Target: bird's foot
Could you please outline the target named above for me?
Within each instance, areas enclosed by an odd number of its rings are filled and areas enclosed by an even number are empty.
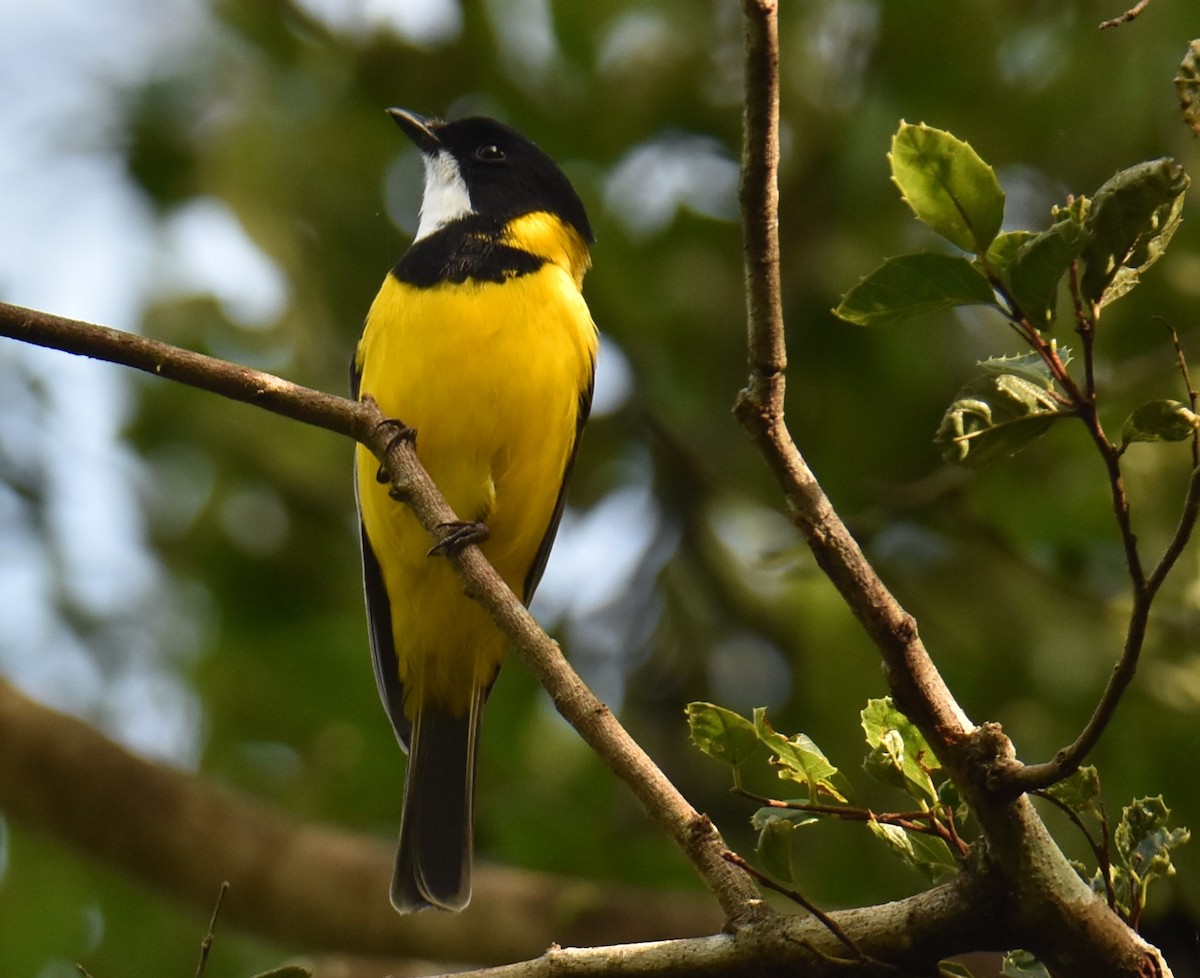
[[[417,434],[416,429],[405,424],[401,420],[386,418],[377,424],[377,429],[388,429],[390,433],[384,448],[384,454],[388,455],[397,444],[405,441],[415,442]],[[382,462],[376,472],[376,481],[382,484],[390,481]]]
[[[439,540],[428,552],[428,556],[448,556],[460,551],[468,545],[481,543],[489,537],[490,531],[486,523],[476,521],[451,521],[439,524],[437,528],[441,536]]]

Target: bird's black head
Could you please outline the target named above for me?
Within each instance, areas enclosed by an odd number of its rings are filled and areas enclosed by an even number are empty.
[[[478,214],[506,221],[529,213],[544,212],[554,214],[590,243],[594,238],[583,204],[564,174],[542,149],[513,129],[488,117],[470,117],[448,122],[425,118],[403,110],[390,108],[389,113],[420,150],[425,158],[426,178],[418,240],[457,218]]]

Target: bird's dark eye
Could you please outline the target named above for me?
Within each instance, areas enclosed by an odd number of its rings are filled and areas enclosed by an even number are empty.
[[[478,147],[474,153],[476,159],[486,163],[497,163],[506,161],[506,154],[503,149],[494,144],[486,144]]]

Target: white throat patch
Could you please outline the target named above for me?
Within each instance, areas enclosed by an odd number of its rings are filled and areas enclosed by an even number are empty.
[[[454,157],[444,148],[436,154],[424,156],[425,180],[418,231],[414,240],[421,240],[452,221],[473,213],[469,192]]]

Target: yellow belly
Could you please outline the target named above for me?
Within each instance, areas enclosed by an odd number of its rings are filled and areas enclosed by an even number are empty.
[[[557,265],[547,264],[536,272],[500,284],[472,282],[415,290],[388,276],[370,311],[357,356],[361,371],[360,392],[374,395],[384,413],[417,429],[417,455],[460,519],[485,521],[491,532],[481,549],[518,597],[551,518],[576,437],[580,396],[590,383],[597,344],[596,329],[573,279]],[[432,541],[405,506],[391,499],[375,479],[378,462],[360,445],[356,457],[361,516],[388,594],[406,714],[412,721],[423,703],[433,701],[456,713],[466,713],[475,689],[490,684],[505,652],[505,640],[487,614],[465,595],[447,561],[426,556]]]

